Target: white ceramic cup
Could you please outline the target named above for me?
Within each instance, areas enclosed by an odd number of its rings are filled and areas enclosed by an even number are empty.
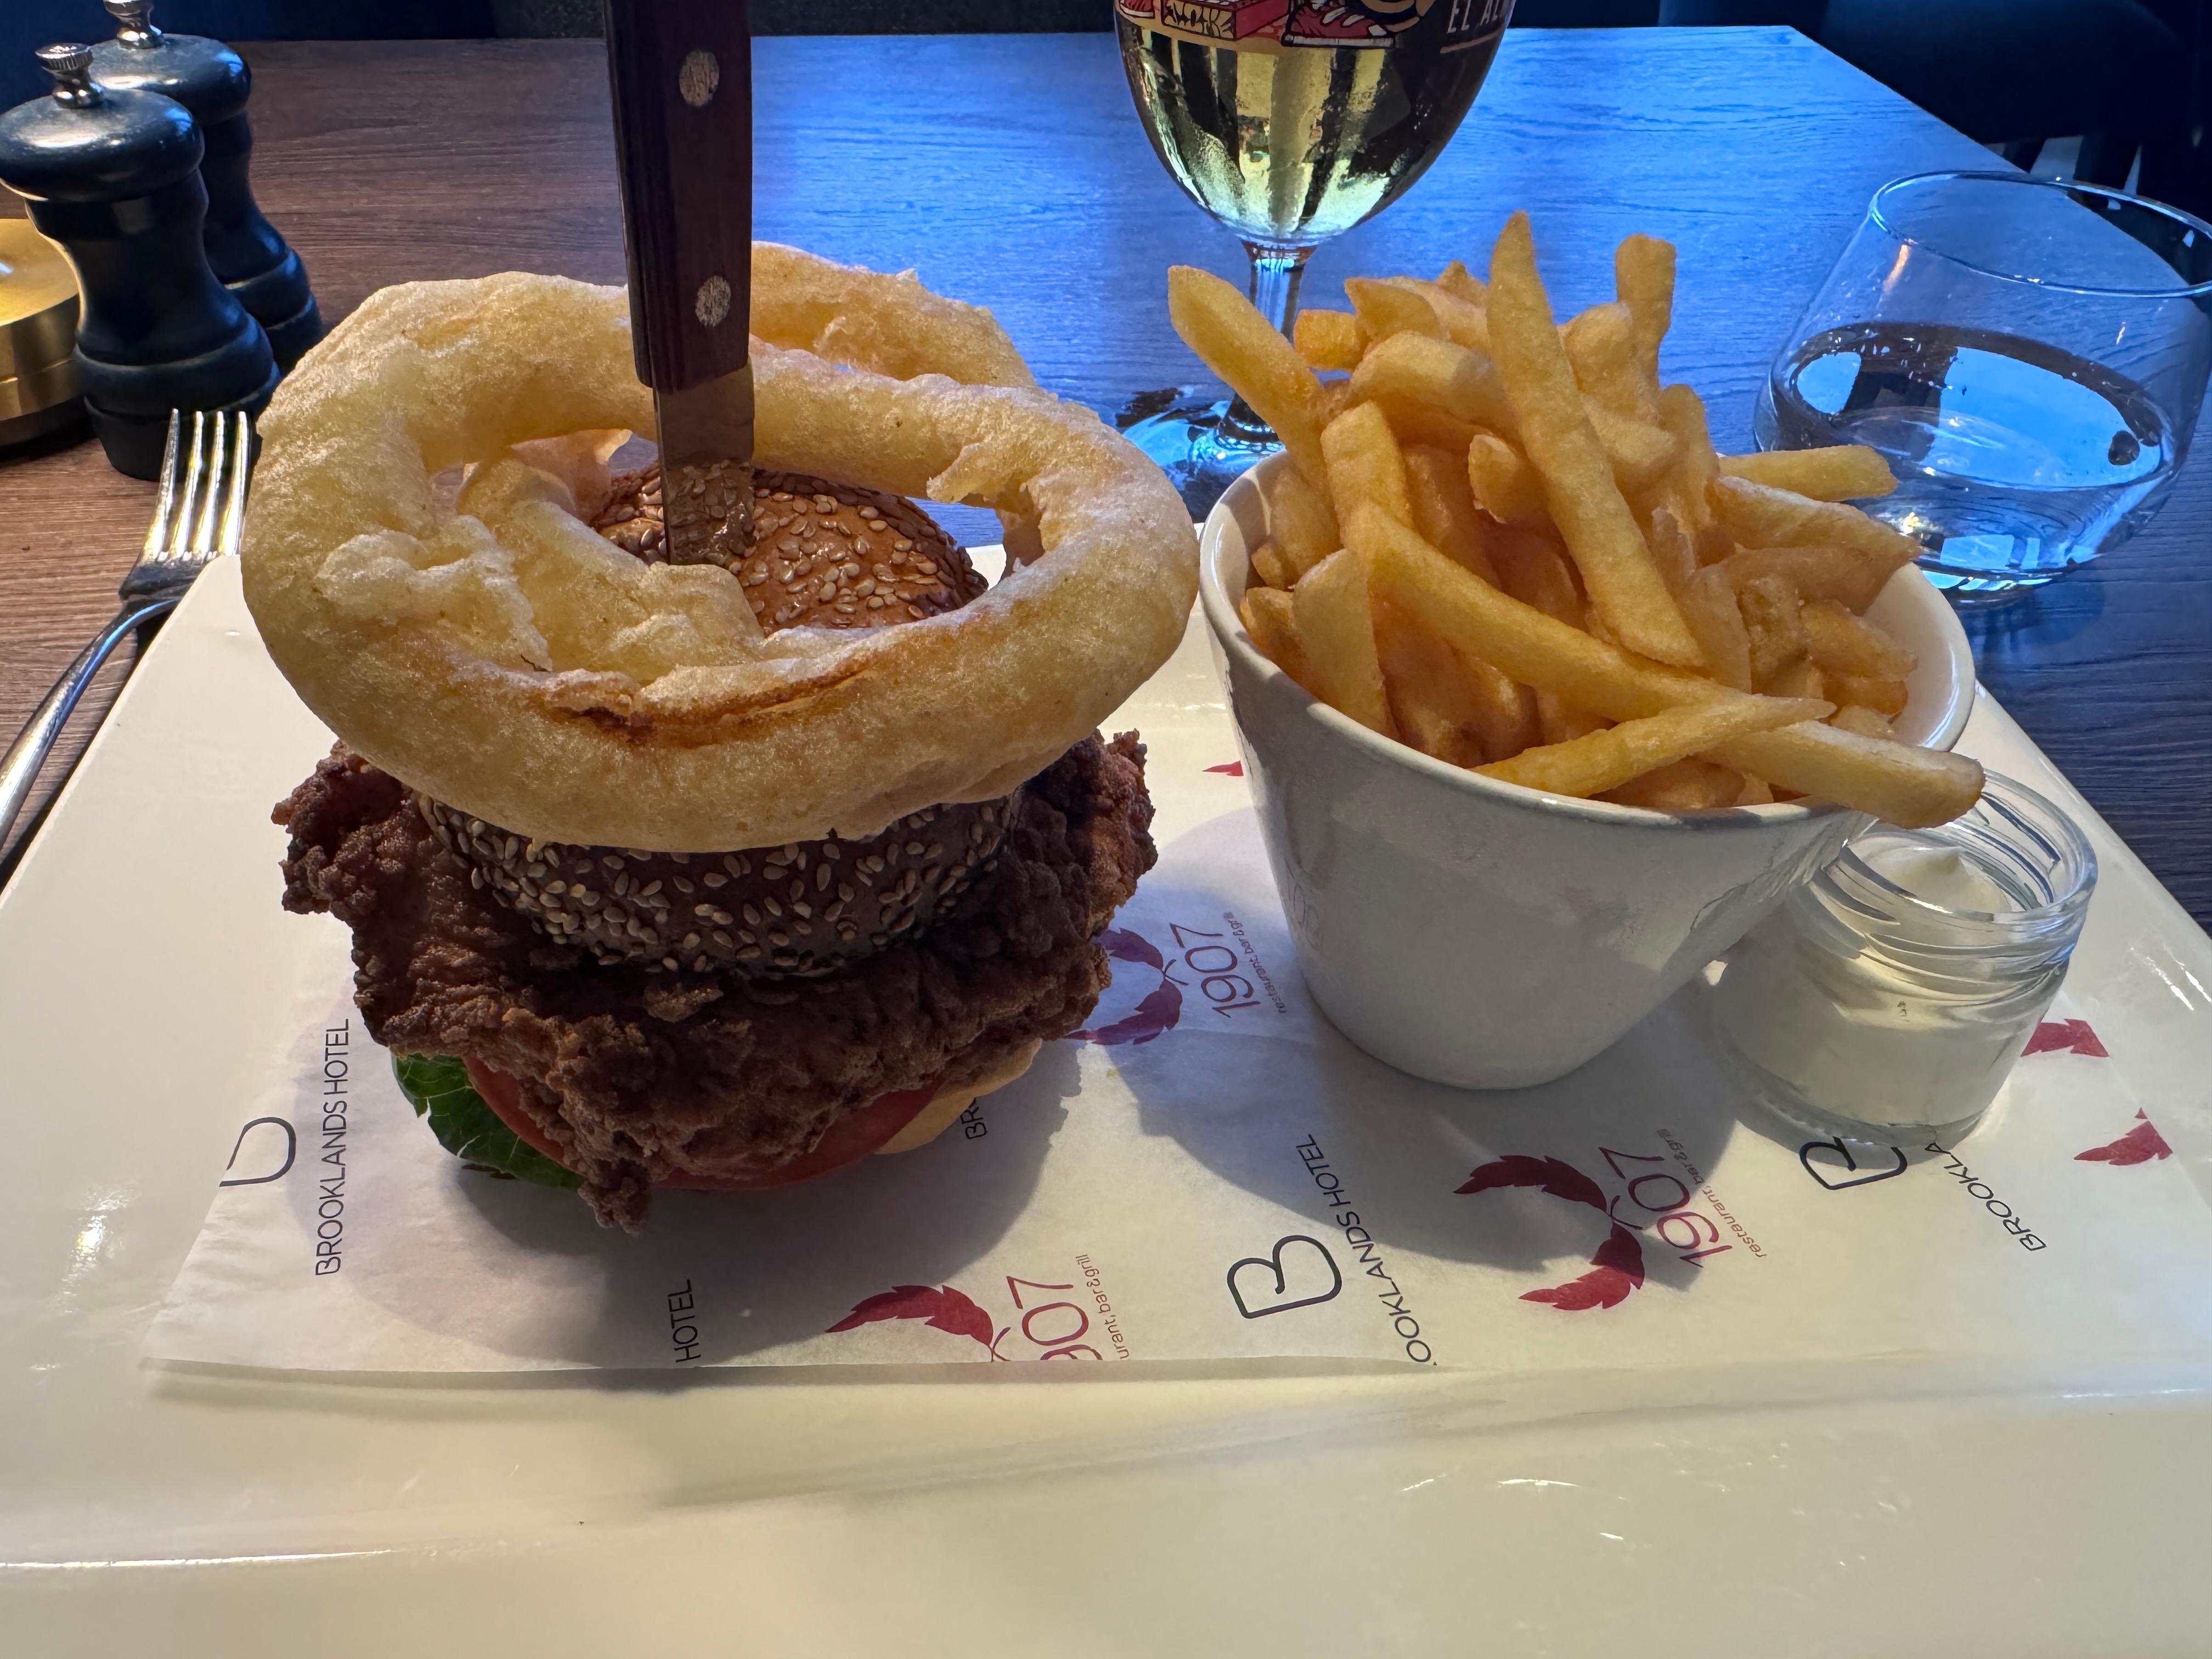
[[[1201,528],[1201,599],[1237,723],[1249,781],[1305,977],[1317,1004],[1347,1036],[1376,1058],[1419,1077],[1466,1088],[1521,1087],[1552,1081],[1604,1050],[1823,865],[1869,818],[1838,807],[1784,804],[1683,815],[1559,797],[1487,779],[1374,733],[1311,696],[1257,650],[1236,613],[1249,574],[1249,550],[1267,534],[1262,483],[1286,458],[1265,459],[1231,486]],[[1974,675],[1968,642],[1949,605],[1915,568],[1894,576],[1869,616],[1917,653],[1907,708],[1894,724],[1905,740],[1944,750],[1954,745],[1970,713]]]

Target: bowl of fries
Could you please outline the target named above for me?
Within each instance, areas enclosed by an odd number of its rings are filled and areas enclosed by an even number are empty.
[[[1719,457],[1690,387],[1661,383],[1657,356],[1673,303],[1674,249],[1632,237],[1616,257],[1618,296],[1559,326],[1537,274],[1526,220],[1515,216],[1482,283],[1455,263],[1438,279],[1351,279],[1352,312],[1302,313],[1293,347],[1218,278],[1181,268],[1170,276],[1170,313],[1187,342],[1275,427],[1286,448],[1237,481],[1201,530],[1201,598],[1245,750],[1246,770],[1308,982],[1322,1010],[1361,1048],[1413,1074],[1463,1087],[1520,1087],[1552,1080],[1600,1053],[1715,957],[1875,817],[1915,827],[1948,821],[1978,799],[1981,768],[1950,752],[1972,708],[1972,654],[1950,607],[1911,564],[1917,547],[1847,503],[1892,487],[1880,459],[1862,448]]]

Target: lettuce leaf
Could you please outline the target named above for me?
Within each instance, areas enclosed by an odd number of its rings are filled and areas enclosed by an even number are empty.
[[[393,1067],[398,1086],[443,1146],[470,1166],[491,1174],[554,1188],[574,1189],[580,1183],[579,1176],[526,1144],[500,1120],[471,1085],[461,1060],[446,1055],[394,1054]]]

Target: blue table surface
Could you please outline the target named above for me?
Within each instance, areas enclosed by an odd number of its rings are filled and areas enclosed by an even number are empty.
[[[1507,212],[1532,212],[1544,270],[1562,314],[1610,294],[1612,248],[1630,231],[1664,235],[1680,246],[1680,288],[1663,368],[1706,396],[1722,447],[1750,447],[1750,413],[1763,373],[1881,182],[1929,167],[1996,165],[1991,154],[1787,29],[1514,31],[1458,137],[1400,204],[1316,253],[1304,290],[1309,304],[1340,306],[1346,275],[1434,269],[1455,256],[1480,269]],[[1166,324],[1163,279],[1170,263],[1200,264],[1242,282],[1243,253],[1161,170],[1136,119],[1110,35],[787,37],[757,41],[757,231],[842,259],[919,272],[935,289],[993,307],[1048,386],[1112,416],[1139,392],[1205,377]],[[384,283],[525,268],[619,282],[623,268],[602,58],[595,41],[255,44],[256,179],[264,205],[302,253],[333,319]],[[1970,623],[1983,679],[2201,923],[2212,919],[2212,579],[2197,556],[2212,483],[2199,458],[2149,530],[2063,584]],[[0,725],[21,715],[106,609],[145,513],[142,493],[82,447],[0,467],[0,602],[40,580],[35,622],[0,605]],[[57,561],[19,514],[64,490],[88,523],[115,523],[114,544]]]

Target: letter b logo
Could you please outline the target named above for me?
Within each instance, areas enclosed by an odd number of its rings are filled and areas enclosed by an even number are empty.
[[[1228,1291],[1242,1317],[1251,1319],[1328,1301],[1340,1291],[1341,1275],[1326,1246],[1309,1236],[1294,1235],[1278,1239],[1269,1257],[1248,1257],[1231,1264],[1226,1278]]]

